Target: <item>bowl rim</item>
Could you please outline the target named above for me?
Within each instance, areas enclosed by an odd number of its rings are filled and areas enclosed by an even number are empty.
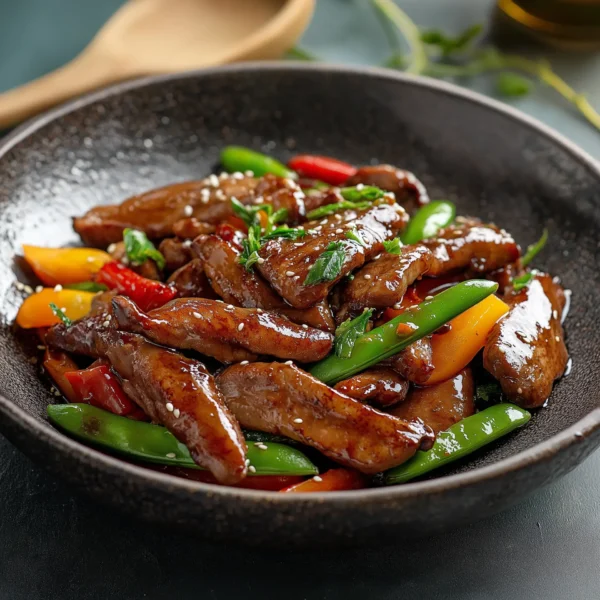
[[[400,485],[351,491],[325,492],[309,494],[280,494],[267,491],[236,488],[197,482],[150,470],[96,450],[69,437],[45,422],[33,416],[0,393],[0,414],[9,419],[16,428],[39,438],[54,450],[73,455],[78,459],[104,471],[120,473],[141,484],[151,483],[164,489],[187,493],[190,499],[202,492],[215,496],[249,502],[266,502],[278,504],[308,504],[328,502],[341,502],[349,506],[364,505],[365,501],[383,502],[436,494],[489,481],[551,459],[574,444],[579,443],[600,428],[600,407],[596,408],[577,422],[546,440],[516,454],[489,465],[464,472],[424,481],[411,482]],[[402,82],[467,101],[494,112],[498,112],[545,137],[574,157],[600,181],[600,162],[561,134],[533,117],[501,102],[451,83],[376,67],[365,67],[334,64],[319,64],[290,61],[271,61],[267,62],[250,62],[161,75],[153,75],[111,85],[60,105],[23,123],[0,140],[0,161],[14,147],[42,128],[59,118],[102,100],[151,85],[177,80],[200,79],[210,75],[245,73],[256,71],[279,71],[332,73]]]

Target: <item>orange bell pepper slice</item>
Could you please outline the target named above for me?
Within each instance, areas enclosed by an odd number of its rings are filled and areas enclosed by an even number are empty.
[[[48,248],[29,245],[23,245],[25,259],[40,280],[48,286],[54,286],[58,284],[66,285],[90,280],[95,273],[106,263],[113,260],[109,254],[101,250],[89,248]]]
[[[509,310],[509,306],[493,294],[480,302],[451,321],[450,320],[451,330],[443,334],[433,335],[431,341],[434,370],[425,385],[433,385],[446,380],[454,376],[468,365],[485,344],[488,336],[495,323]]]
[[[338,491],[358,489],[366,487],[367,480],[365,476],[355,470],[339,468],[341,469],[332,469],[322,474],[302,482],[285,488],[280,490],[282,492],[302,493],[315,492]]]
[[[90,312],[92,301],[96,293],[65,289],[57,292],[52,288],[44,288],[41,292],[33,294],[26,298],[19,310],[16,321],[19,326],[27,329],[31,328],[48,327],[61,322],[48,305],[53,302],[73,321],[83,317]]]

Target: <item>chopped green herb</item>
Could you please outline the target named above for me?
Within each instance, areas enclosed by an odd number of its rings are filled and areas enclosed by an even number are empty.
[[[97,293],[98,292],[106,291],[109,289],[106,285],[98,283],[91,281],[85,282],[68,284],[63,287],[67,289],[85,291]]]
[[[270,214],[270,222],[274,225],[282,222],[286,220],[288,216],[288,209],[284,208],[281,208],[276,211],[275,210],[271,216]]]
[[[161,270],[165,267],[165,260],[162,254],[156,248],[153,243],[149,240],[144,232],[134,229],[126,228],[123,232],[123,238],[127,257],[132,265],[141,265],[148,259],[153,260]]]
[[[353,349],[357,339],[366,332],[369,321],[373,315],[374,309],[366,309],[363,313],[352,320],[348,319],[337,327],[335,334],[334,349],[336,355],[340,358],[350,358]]]
[[[543,233],[539,240],[535,243],[529,246],[525,254],[521,260],[521,265],[526,266],[532,262],[532,261],[537,255],[544,247],[547,243],[549,234],[547,229],[544,229]]]
[[[343,198],[348,201],[353,202],[367,201],[372,202],[381,198],[385,195],[385,191],[375,186],[370,186],[359,184],[360,185],[349,187],[341,188],[340,193]]]
[[[399,238],[395,238],[391,240],[387,240],[383,242],[384,248],[387,253],[398,255],[402,255],[402,247],[403,245]]]
[[[259,257],[258,252],[261,246],[260,241],[260,226],[256,224],[249,226],[247,239],[242,241],[242,252],[239,259],[239,263],[243,265],[249,272],[253,265],[258,261]]]
[[[496,81],[496,89],[499,94],[508,97],[517,97],[524,96],[530,93],[532,85],[528,79],[514,73],[506,72],[497,76]]]
[[[354,202],[346,200],[322,206],[311,211],[307,215],[307,219],[318,219],[333,214],[338,211],[347,209],[360,210],[368,208],[372,204],[368,201]]]
[[[429,30],[421,33],[421,38],[422,42],[428,45],[437,47],[441,52],[442,56],[447,58],[456,53],[462,52],[468,49],[483,30],[482,24],[476,24],[469,27],[459,35],[455,37],[448,36],[440,30]]]
[[[65,313],[54,303],[49,303],[49,305],[54,314],[59,318],[66,327],[71,327],[72,323],[71,319],[67,317]]]
[[[306,231],[301,229],[291,228],[284,226],[280,226],[273,230],[269,234],[262,237],[260,241],[263,243],[266,241],[277,238],[282,238],[292,240],[300,239],[306,236]]]
[[[234,214],[241,218],[248,227],[249,227],[257,223],[257,213],[262,210],[270,216],[272,214],[273,210],[271,205],[267,204],[251,206],[247,206],[243,204],[236,198],[232,196],[231,203]]]
[[[346,232],[345,237],[350,240],[355,242],[362,246],[365,246],[364,240],[362,238],[356,230],[350,230]]]
[[[534,277],[534,273],[527,273],[524,275],[513,279],[513,287],[515,291],[519,291],[527,286],[531,282]]]
[[[332,281],[336,279],[340,273],[344,263],[345,257],[344,244],[341,242],[331,242],[326,249],[317,259],[309,271],[302,285],[312,285],[327,281]]]

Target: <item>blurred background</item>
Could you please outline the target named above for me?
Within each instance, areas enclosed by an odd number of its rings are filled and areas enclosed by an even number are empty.
[[[538,65],[550,65],[553,75],[559,76],[571,87],[574,94],[584,94],[592,107],[600,108],[600,0],[411,0],[397,0],[396,4],[418,27],[421,34],[433,35],[433,43],[426,47],[435,61],[442,57],[443,64],[477,70],[482,52],[494,48]],[[22,0],[18,3],[0,0],[3,17],[0,22],[0,92],[11,89],[59,68],[80,53],[109,19],[126,3],[122,0]],[[303,58],[308,55],[321,61],[379,66],[388,63],[405,70],[409,56],[409,47],[394,22],[377,11],[377,0],[318,0],[310,23],[298,41],[303,25],[289,32],[284,45],[294,44]],[[482,75],[446,78],[489,95],[498,97],[554,127],[596,157],[600,157],[600,130],[576,107],[578,95],[569,101],[540,81],[539,75],[509,70],[520,77],[504,81],[504,93],[496,70],[484,68]],[[166,15],[193,2],[217,12],[223,23],[215,26],[214,15],[206,23],[201,9],[189,15],[197,21],[197,36],[217,38],[226,51],[239,45],[250,31],[237,34],[228,24],[234,14],[262,12],[253,22],[246,14],[242,19],[250,28],[260,29],[261,19],[272,20],[291,3],[284,0],[220,0],[169,0],[129,0],[129,4],[154,3]],[[130,32],[124,28],[107,40],[111,48],[124,41],[118,52],[150,54],[144,44],[130,43]],[[465,47],[444,57],[445,42],[460,43],[460,36],[476,25],[483,27]],[[144,25],[135,32],[155,49],[161,49],[161,29]],[[176,63],[176,55],[182,49],[165,46],[157,71]],[[203,66],[205,48],[183,43],[192,56],[190,66]],[[249,58],[272,58],[280,49],[258,48]],[[113,69],[112,78],[124,78]],[[384,7],[392,1],[385,0],[378,5]],[[0,118],[3,104],[0,94]],[[230,30],[224,34],[218,28]]]

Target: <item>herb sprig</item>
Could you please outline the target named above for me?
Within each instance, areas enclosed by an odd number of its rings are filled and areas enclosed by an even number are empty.
[[[123,238],[125,247],[125,251],[130,264],[139,266],[149,259],[153,260],[161,270],[164,268],[166,263],[165,259],[161,253],[157,250],[153,243],[149,240],[144,232],[138,230],[127,228],[123,231]]]
[[[369,322],[375,309],[366,309],[363,313],[352,320],[348,319],[338,326],[335,332],[334,349],[335,354],[340,358],[350,358],[352,351],[357,340],[361,335],[365,333]]]
[[[403,245],[399,238],[394,238],[391,240],[387,240],[382,243],[386,252],[390,254],[401,255],[402,253],[402,247]]]
[[[59,318],[66,327],[70,327],[72,324],[72,320],[65,314],[63,310],[58,307],[55,303],[49,303],[49,306],[54,314]]]
[[[341,272],[345,259],[344,242],[330,242],[326,249],[317,259],[308,272],[303,284],[304,286],[313,285],[323,282],[335,280]]]

